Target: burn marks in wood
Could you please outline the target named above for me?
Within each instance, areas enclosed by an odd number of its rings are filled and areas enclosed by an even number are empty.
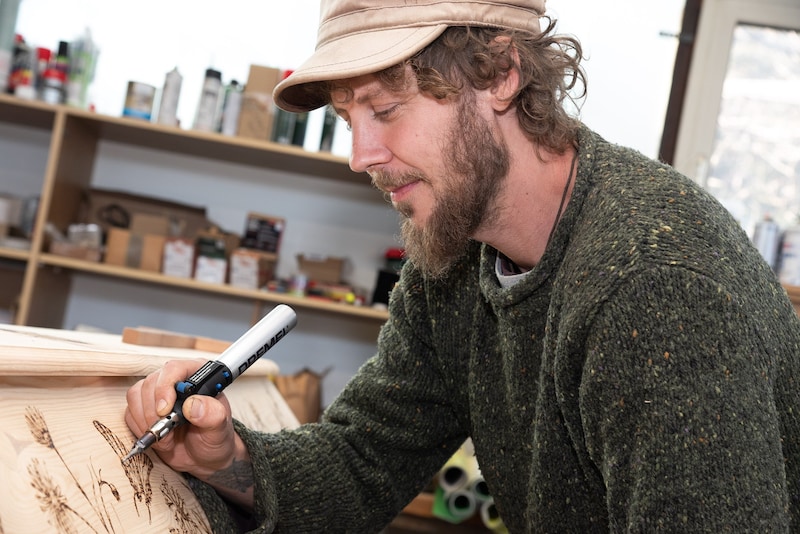
[[[27,474],[39,508],[55,532],[68,534],[83,532],[118,534],[140,529],[144,524],[153,526],[153,508],[168,509],[171,516],[169,532],[174,534],[211,533],[201,509],[187,503],[184,497],[191,491],[179,476],[170,480],[162,474],[158,486],[162,502],[155,502],[151,480],[154,473],[154,461],[146,454],[139,454],[123,464],[122,460],[127,453],[129,435],[121,439],[114,431],[99,420],[92,420],[94,428],[108,444],[117,460],[109,462],[109,453],[95,450],[86,450],[86,455],[79,457],[74,447],[62,453],[57,437],[52,433],[43,414],[37,407],[27,406],[23,417],[34,443],[43,448],[41,453],[28,460]],[[129,493],[125,486],[130,487],[135,518],[122,499]],[[0,517],[0,534],[4,533]],[[101,468],[94,462],[102,462]]]

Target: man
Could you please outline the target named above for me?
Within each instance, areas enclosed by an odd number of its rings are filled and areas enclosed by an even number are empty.
[[[189,422],[153,447],[163,460],[187,476],[217,531],[251,527],[260,532],[378,532],[428,483],[464,439],[472,437],[480,466],[504,522],[511,532],[769,532],[798,530],[800,404],[797,381],[800,323],[781,285],[734,220],[712,197],[669,167],[609,143],[564,112],[563,101],[584,85],[579,41],[556,35],[544,15],[544,0],[383,2],[379,6],[355,0],[323,0],[318,48],[313,56],[275,89],[275,99],[285,110],[302,111],[330,104],[353,130],[351,168],[366,172],[400,212],[408,259],[390,303],[390,317],[380,334],[377,356],[366,363],[327,411],[324,422],[265,436],[231,421],[225,398],[191,397],[183,407]],[[196,370],[188,362],[174,362],[130,389],[126,420],[136,435],[169,410],[175,399],[174,384]]]

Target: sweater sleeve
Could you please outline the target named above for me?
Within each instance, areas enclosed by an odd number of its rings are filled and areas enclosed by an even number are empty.
[[[364,364],[325,413],[321,423],[304,425],[295,430],[268,435],[236,426],[250,453],[255,471],[255,522],[261,526],[255,531],[294,534],[328,532],[371,532],[381,530],[427,485],[441,466],[466,438],[462,419],[457,418],[452,396],[446,392],[430,341],[430,327],[426,325],[423,297],[415,298],[416,289],[398,289],[393,293],[391,319],[382,327],[376,355]],[[204,503],[213,504],[213,498]]]
[[[590,328],[581,380],[580,411],[587,451],[605,482],[610,527],[615,532],[746,532],[788,530],[787,497],[779,423],[773,387],[779,365],[774,360],[781,351],[768,336],[776,312],[737,296],[737,288],[722,287],[708,278],[683,268],[659,268],[636,276],[606,302]]]

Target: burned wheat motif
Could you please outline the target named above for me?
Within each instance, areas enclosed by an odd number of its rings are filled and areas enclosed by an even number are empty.
[[[167,482],[166,478],[162,477],[160,488],[166,503],[172,513],[177,526],[170,528],[170,534],[188,534],[201,533],[212,534],[205,525],[203,521],[199,520],[196,514],[192,514],[186,505],[186,503],[178,491]]]
[[[92,531],[97,532],[88,521],[69,505],[59,486],[55,484],[38,459],[33,459],[28,466],[28,472],[31,478],[31,485],[35,490],[40,510],[48,515],[48,521],[58,532],[68,534],[77,533],[73,520],[79,520],[88,526]]]
[[[95,499],[91,498],[58,449],[43,415],[36,407],[26,407],[25,419],[29,430],[35,441],[53,452],[60,461],[73,481],[76,487],[95,513],[104,531],[113,534],[115,530],[111,522],[109,514],[104,505],[102,499],[98,500],[95,487],[101,492],[106,483],[98,482],[98,486],[92,486]],[[71,523],[64,523],[73,514],[87,525],[94,532],[100,532],[88,520],[69,505],[66,498],[61,490],[44,470],[37,459],[28,468],[28,472],[32,479],[32,483],[43,511],[49,512],[55,519],[59,532],[74,532]],[[93,483],[97,481],[95,474],[91,473]]]
[[[99,421],[94,420],[93,424],[98,431],[115,452],[134,492],[134,504],[137,514],[141,515],[139,508],[139,503],[143,503],[147,509],[148,521],[152,522],[152,499],[153,493],[150,478],[154,465],[151,458],[145,454],[137,454],[126,462],[121,461],[127,454],[126,445],[109,428]]]

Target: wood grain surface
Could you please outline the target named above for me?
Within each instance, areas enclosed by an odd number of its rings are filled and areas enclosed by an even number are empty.
[[[174,358],[213,358],[214,354],[192,350],[123,344],[119,336],[28,327],[0,326],[0,478],[3,482],[0,501],[0,534],[61,533],[142,533],[165,532],[180,534],[211,532],[207,520],[182,475],[163,464],[152,450],[137,456],[124,465],[121,461],[136,439],[124,423],[125,393],[136,380]],[[279,371],[272,361],[262,360],[226,390],[235,417],[250,426],[267,432],[297,426],[297,421],[270,378]]]

